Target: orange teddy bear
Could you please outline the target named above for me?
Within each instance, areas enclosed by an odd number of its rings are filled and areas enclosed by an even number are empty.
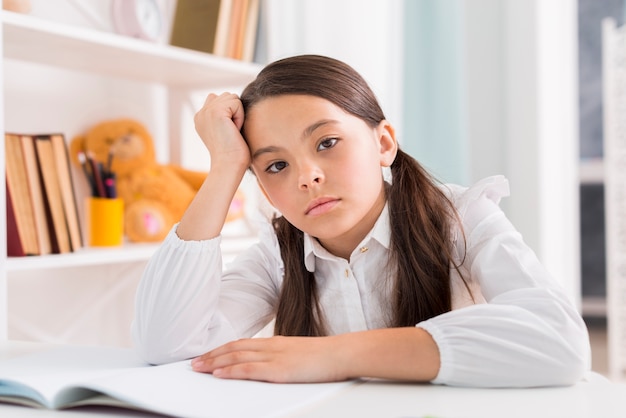
[[[110,169],[116,176],[118,196],[123,199],[125,207],[124,221],[125,227],[125,234],[131,242],[159,242],[165,237],[175,222],[178,222],[203,182],[208,173],[188,170],[174,164],[166,165],[157,163],[152,136],[140,122],[130,119],[118,119],[101,122],[82,135],[73,138],[70,144],[70,153],[75,164],[80,164],[78,156],[81,152],[104,164],[110,161]],[[227,219],[227,223],[243,217],[243,195],[239,191],[233,200]]]

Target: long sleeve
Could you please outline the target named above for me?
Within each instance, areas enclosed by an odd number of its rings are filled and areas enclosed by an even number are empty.
[[[590,346],[586,327],[581,317],[558,283],[548,273],[498,206],[499,196],[481,191],[462,210],[466,248],[465,270],[471,281],[476,281],[486,302],[451,311],[418,324],[432,335],[440,350],[441,364],[440,371],[433,383],[453,385],[493,387],[563,385],[572,384],[581,378],[590,366]]]
[[[148,262],[137,290],[135,302],[135,313],[132,329],[133,342],[140,355],[150,363],[157,364],[191,358],[233,339],[251,336],[263,327],[271,318],[278,292],[275,282],[277,275],[277,261],[265,252],[265,245],[254,246],[239,256],[235,263],[236,269],[223,272],[220,245],[221,237],[205,241],[183,241],[175,234],[175,225],[160,247]]]

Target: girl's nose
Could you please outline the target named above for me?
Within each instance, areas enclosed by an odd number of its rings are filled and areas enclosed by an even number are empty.
[[[299,183],[299,188],[302,190],[306,190],[311,187],[315,187],[319,185],[324,182],[324,177],[322,172],[319,167],[312,165],[308,165],[301,168],[298,181]]]

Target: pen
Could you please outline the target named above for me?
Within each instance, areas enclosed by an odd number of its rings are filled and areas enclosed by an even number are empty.
[[[84,152],[80,151],[78,154],[78,158],[81,165],[83,171],[86,177],[90,190],[92,196],[97,196],[98,192],[97,187],[94,181],[94,178],[91,172],[90,166],[87,162],[87,158]]]
[[[108,198],[116,198],[117,196],[116,183],[115,173],[109,172],[105,174],[104,185],[106,196]]]
[[[96,161],[91,153],[87,153],[87,158],[90,164],[91,169],[93,176],[93,181],[95,185],[96,190],[94,196],[99,197],[106,197],[106,194],[103,181],[102,170],[102,163]]]

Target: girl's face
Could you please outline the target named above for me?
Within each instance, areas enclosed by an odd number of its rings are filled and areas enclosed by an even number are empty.
[[[392,127],[384,120],[374,129],[360,119],[344,111],[332,103],[319,97],[302,95],[284,95],[265,99],[254,105],[246,115],[245,126],[246,137],[252,156],[252,168],[262,189],[270,202],[287,220],[299,229],[317,238],[324,247],[335,255],[349,259],[351,253],[373,226],[384,206],[385,199],[381,167],[390,165],[395,157],[397,146]]]

